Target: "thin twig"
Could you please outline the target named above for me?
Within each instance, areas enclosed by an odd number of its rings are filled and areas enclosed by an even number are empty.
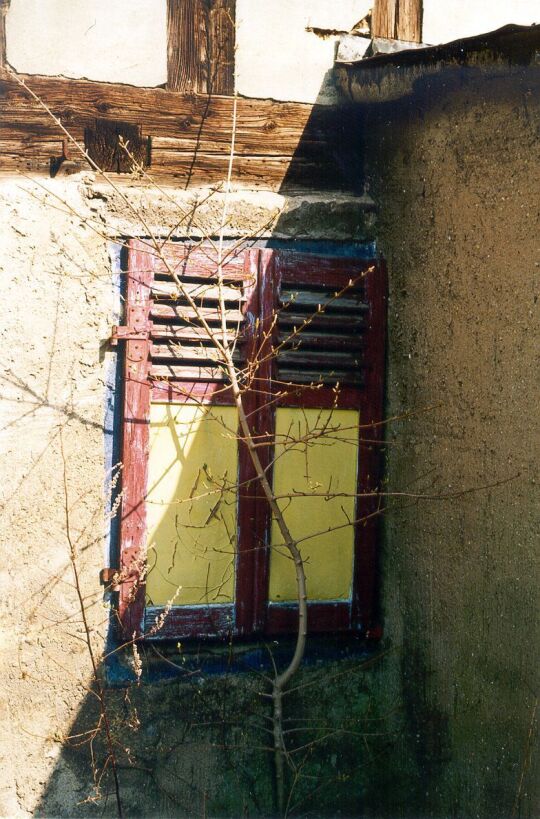
[[[98,667],[92,644],[91,633],[86,614],[86,608],[81,588],[77,560],[77,550],[71,535],[71,530],[67,468],[62,431],[59,438],[63,469],[64,508],[66,531],[66,538],[68,543],[70,560],[73,573],[76,592],[79,602],[82,621],[89,655],[93,671],[94,683],[100,707],[101,715],[105,728],[108,751],[114,783],[117,812],[118,818],[122,819],[123,814],[115,751],[111,731],[106,702],[105,692],[99,676]]]

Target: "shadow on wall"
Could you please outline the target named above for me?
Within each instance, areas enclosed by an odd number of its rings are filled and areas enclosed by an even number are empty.
[[[540,433],[537,416],[530,413],[539,400],[534,348],[538,337],[538,212],[528,207],[538,188],[537,132],[540,73],[522,54],[512,62],[493,62],[481,53],[476,66],[436,66],[431,75],[416,78],[413,95],[365,107],[365,149],[371,191],[380,207],[377,237],[390,269],[388,415],[395,416],[409,408],[416,414],[388,427],[388,478],[390,487],[450,496],[448,501],[419,504],[411,501],[387,515],[383,559],[386,632],[402,650],[394,672],[401,688],[397,696],[407,716],[408,751],[416,762],[417,778],[411,782],[406,806],[423,816],[534,817],[538,811],[538,755],[534,753],[538,698],[538,639],[537,496]],[[388,72],[387,94],[408,78]]]

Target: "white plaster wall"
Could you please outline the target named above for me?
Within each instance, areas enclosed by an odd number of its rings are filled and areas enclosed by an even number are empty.
[[[423,42],[430,44],[438,44],[491,31],[511,23],[526,25],[540,22],[540,0],[468,0],[423,0]]]
[[[98,577],[103,562],[104,500],[103,414],[105,369],[99,344],[110,334],[112,314],[111,268],[105,241],[36,184],[21,180],[0,182],[0,274],[3,298],[0,307],[1,374],[0,381],[0,446],[2,469],[0,493],[0,615],[4,639],[0,643],[0,665],[2,669],[0,747],[1,778],[0,817],[30,817],[34,814],[41,792],[61,754],[59,739],[69,729],[92,675],[71,571],[69,544],[66,535],[65,498],[72,510],[70,530],[76,546],[82,589],[98,656],[107,624]],[[73,184],[60,181],[50,188],[86,219],[93,211]],[[73,803],[82,800],[75,780]]]
[[[347,32],[366,15],[372,5],[372,0],[295,0],[237,0],[237,27],[236,82],[238,93],[242,95],[305,102],[332,102],[336,97],[335,89],[328,75],[333,65],[336,45],[339,35],[331,35],[324,38],[306,29],[312,27]]]
[[[20,72],[126,83],[142,86],[155,86],[166,82],[167,33],[166,0],[12,0],[6,19],[7,59],[14,68]]]

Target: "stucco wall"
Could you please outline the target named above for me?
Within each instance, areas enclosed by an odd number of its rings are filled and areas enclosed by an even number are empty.
[[[133,84],[143,86],[156,86],[166,82],[167,30],[167,0],[77,0],[11,0],[6,19],[7,59],[17,71]],[[331,75],[339,31],[348,31],[370,11],[370,0],[347,0],[338,4],[325,0],[273,0],[267,3],[238,0],[236,8],[236,87],[240,95],[287,100],[330,103],[335,101],[336,94]],[[311,29],[328,30],[328,34],[322,37]]]
[[[10,0],[6,21],[7,58],[16,71],[132,84],[142,86],[156,86],[167,82],[167,0]],[[337,42],[370,12],[373,0],[309,0],[266,0],[236,0],[236,90],[240,95],[283,100],[328,103],[337,101],[332,71]],[[423,0],[423,42],[436,44],[493,30],[509,23],[528,25],[539,22],[538,0],[484,0],[474,3],[463,0],[449,4],[443,0]]]
[[[6,19],[7,59],[16,71],[22,72],[125,83],[142,86],[155,86],[167,82],[167,0],[48,0],[11,0]]]
[[[380,205],[379,242],[388,260],[390,279],[388,417],[402,417],[388,426],[388,489],[443,497],[465,492],[447,500],[393,500],[386,521],[383,598],[387,635],[395,650],[387,664],[387,685],[395,674],[394,696],[407,718],[407,743],[399,753],[417,765],[417,773],[389,811],[391,816],[536,817],[540,806],[538,756],[534,750],[539,661],[538,598],[538,469],[540,454],[538,353],[540,277],[538,246],[538,149],[534,123],[538,113],[538,69],[513,69],[503,65],[485,69],[441,69],[435,78],[417,79],[413,96],[365,110],[371,191]],[[381,795],[391,793],[393,763]]]
[[[40,187],[17,182],[2,185],[0,192],[2,250],[0,264],[3,296],[1,310],[2,373],[1,390],[2,507],[0,520],[2,548],[2,748],[4,760],[0,816],[28,815],[33,809],[61,750],[60,740],[76,713],[91,676],[70,564],[70,548],[66,528],[66,508],[70,518],[70,536],[77,551],[83,592],[97,650],[101,647],[107,616],[96,579],[103,560],[103,496],[104,476],[103,443],[104,372],[100,359],[100,345],[108,334],[112,302],[110,266],[105,243],[50,197],[47,205],[38,202],[44,195]],[[86,216],[91,213],[76,191],[57,185],[56,192]],[[71,777],[74,795],[79,793],[80,784]],[[68,498],[64,491],[65,474]]]
[[[347,0],[337,3],[326,0],[310,0],[309,4],[301,0],[275,0],[263,3],[255,3],[251,0],[237,0],[236,86],[238,93],[247,96],[322,103],[335,102],[337,96],[332,75],[336,46],[341,32],[347,32],[367,14],[372,6],[370,0]],[[314,29],[322,30],[318,34]]]
[[[477,0],[473,3],[463,0],[455,0],[451,4],[442,0],[423,0],[423,42],[430,44],[444,43],[459,38],[472,36],[494,30],[508,24],[531,25],[540,22],[540,10],[537,0]]]

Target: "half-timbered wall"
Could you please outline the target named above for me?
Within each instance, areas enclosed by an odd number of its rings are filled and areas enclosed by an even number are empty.
[[[16,70],[23,73],[70,77],[154,87],[166,84],[171,89],[186,92],[229,94],[236,90],[241,95],[287,101],[333,103],[337,97],[331,74],[337,41],[347,33],[436,44],[491,31],[509,23],[528,25],[539,21],[538,2],[530,0],[509,3],[505,0],[484,0],[474,3],[458,0],[449,4],[446,0],[309,0],[272,0],[268,2],[249,0],[80,0],[5,0],[0,5],[10,6],[6,19],[7,59]],[[372,20],[364,21],[373,8]]]

